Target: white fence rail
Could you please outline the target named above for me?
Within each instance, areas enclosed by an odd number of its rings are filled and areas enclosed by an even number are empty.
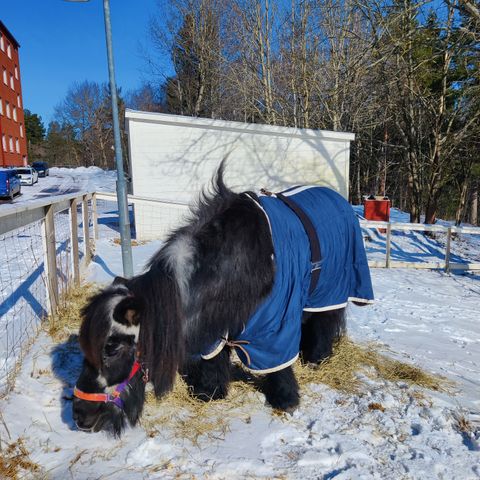
[[[36,335],[43,319],[58,308],[62,296],[71,285],[80,283],[81,272],[90,260],[94,246],[91,229],[97,222],[95,215],[96,195],[87,191],[28,202],[2,206],[0,212],[0,394],[5,393],[11,385],[10,379],[17,363],[23,356],[30,342]]]
[[[464,261],[460,262],[455,262],[451,260],[451,254],[452,240],[454,235],[468,234],[471,235],[480,235],[480,228],[476,227],[462,227],[406,223],[386,222],[380,221],[360,220],[360,226],[365,229],[374,229],[385,232],[386,240],[385,261],[369,260],[369,266],[375,268],[403,268],[426,269],[443,269],[447,272],[454,270],[459,271],[476,270],[480,270],[480,263]],[[395,261],[391,259],[392,245],[392,231],[412,232],[413,231],[438,233],[445,234],[446,237],[444,258],[440,261],[415,262],[401,261]]]

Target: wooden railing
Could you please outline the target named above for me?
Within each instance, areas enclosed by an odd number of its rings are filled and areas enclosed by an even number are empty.
[[[43,240],[43,258],[39,260],[44,262],[45,275],[47,284],[47,300],[50,312],[56,311],[59,303],[59,289],[57,273],[55,225],[54,215],[59,212],[68,211],[70,219],[70,232],[72,276],[71,281],[77,286],[80,282],[80,270],[89,263],[92,255],[98,225],[96,209],[96,193],[88,192],[82,192],[73,194],[62,195],[41,200],[3,206],[0,210],[0,235],[10,232],[36,222],[41,222],[41,228]],[[78,205],[82,206],[83,250],[83,258],[80,262],[78,230]],[[92,223],[94,231],[93,240],[90,236],[90,223],[88,203],[91,200],[92,212]]]

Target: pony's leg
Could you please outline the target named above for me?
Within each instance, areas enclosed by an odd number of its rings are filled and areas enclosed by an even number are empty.
[[[228,392],[228,385],[230,381],[230,348],[225,348],[220,353],[210,360],[201,360],[187,363],[182,370],[182,376],[189,387],[193,396],[204,401],[215,400],[224,398]]]
[[[345,332],[345,308],[323,312],[307,312],[302,323],[302,334],[300,347],[302,358],[305,363],[310,363],[317,364],[326,358],[331,355],[334,342]]]
[[[299,387],[291,366],[286,368],[279,371],[266,374],[263,380],[262,390],[266,397],[267,401],[273,408],[291,412],[299,405]]]

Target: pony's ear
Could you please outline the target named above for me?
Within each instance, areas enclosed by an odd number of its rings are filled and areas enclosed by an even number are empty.
[[[115,321],[122,324],[126,326],[137,326],[140,322],[140,316],[143,309],[143,303],[141,299],[137,297],[133,296],[127,296],[117,304],[115,308],[113,313],[113,317]]]
[[[127,286],[128,279],[125,278],[120,276],[116,276],[113,281],[112,285],[122,285]]]

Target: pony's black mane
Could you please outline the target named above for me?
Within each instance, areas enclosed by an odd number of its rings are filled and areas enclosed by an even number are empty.
[[[155,386],[156,393],[160,394],[171,387],[177,368],[191,356],[202,354],[224,335],[236,336],[242,329],[259,302],[269,294],[273,283],[273,247],[268,224],[263,212],[249,196],[236,193],[227,188],[223,179],[224,164],[219,169],[209,191],[203,191],[188,223],[172,233],[163,246],[151,259],[144,274],[131,280],[129,286],[133,293],[148,299],[141,323],[140,348],[148,363],[152,364],[151,378]]]

